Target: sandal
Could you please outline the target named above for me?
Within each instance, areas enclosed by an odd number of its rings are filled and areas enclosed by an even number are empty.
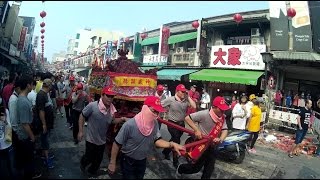
[[[289,157],[292,158],[293,158],[293,155],[292,154],[288,154]]]

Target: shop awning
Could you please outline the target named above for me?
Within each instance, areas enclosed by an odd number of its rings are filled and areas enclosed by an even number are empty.
[[[141,66],[138,68],[142,71],[146,71],[151,69],[155,69],[157,67],[145,66]]]
[[[158,44],[159,42],[159,36],[155,37],[151,37],[143,40],[141,43],[142,46],[150,45],[154,44]]]
[[[4,53],[0,52],[0,53],[11,61],[11,64],[15,64],[15,65],[19,64],[19,61],[17,60],[13,57]]]
[[[272,51],[274,61],[275,60],[290,60],[295,61],[299,60],[304,61],[320,61],[320,55],[318,53],[310,52],[299,52],[281,51]]]
[[[181,34],[170,36],[168,40],[168,44],[173,44],[186,41],[194,39],[198,38],[197,37],[197,32],[193,32],[189,33]]]
[[[179,81],[181,80],[181,76],[192,73],[196,72],[199,70],[189,69],[165,69],[158,71],[157,74],[159,80],[179,80]]]
[[[200,71],[189,75],[189,79],[192,80],[209,81],[214,82],[233,83],[249,85],[257,85],[257,82],[258,78],[265,72],[257,71],[252,71],[236,70],[232,70],[212,69],[204,69]]]

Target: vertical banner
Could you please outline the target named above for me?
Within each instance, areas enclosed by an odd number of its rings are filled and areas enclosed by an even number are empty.
[[[318,18],[320,17],[320,1],[308,1],[309,5],[310,14],[311,20],[311,24],[313,36],[313,50],[316,52],[320,53],[320,22]]]
[[[20,38],[18,44],[18,51],[22,51],[24,50],[24,46],[25,42],[28,29],[28,28],[23,26],[20,34]]]
[[[203,64],[204,65],[208,66],[210,62],[207,51],[207,36],[206,29],[202,27],[203,20],[201,20],[200,25],[199,29],[198,27],[198,32],[199,34],[197,35],[199,39],[200,43],[199,41],[199,50],[196,51],[198,51],[200,56],[199,57],[201,60]],[[198,39],[197,40],[198,42]]]
[[[284,1],[269,1],[270,24],[270,49],[273,50],[280,50],[287,51],[289,48],[289,39],[288,34],[289,30],[287,13],[286,2]]]
[[[159,55],[162,56],[168,57],[169,55],[169,47],[168,40],[170,36],[170,29],[167,27],[162,26],[160,29],[160,33],[161,33],[160,37],[159,48]],[[163,29],[165,28],[168,30],[164,32]]]
[[[110,41],[107,41],[106,44],[105,52],[104,57],[104,64],[105,64],[111,60],[112,50],[112,43],[114,42]]]
[[[35,36],[34,39],[33,45],[34,49],[37,49],[38,46],[39,36]]]
[[[293,50],[297,51],[310,52],[312,48],[312,36],[310,19],[308,1],[290,1],[290,7],[296,10],[296,15],[292,18],[293,34]]]
[[[9,4],[9,1],[1,1],[0,4],[0,24],[3,24],[4,23],[8,8]]]
[[[30,41],[31,37],[30,34],[26,34],[26,36],[24,44],[24,52],[28,53],[26,52],[28,52],[29,45],[31,42]]]

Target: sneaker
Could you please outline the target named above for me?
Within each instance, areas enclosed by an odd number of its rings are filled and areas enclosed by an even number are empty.
[[[255,148],[254,148],[247,150],[251,153],[255,154],[256,152]]]
[[[41,177],[42,175],[40,172],[39,173],[35,173],[32,178],[32,179],[36,179]]]
[[[181,164],[180,163],[177,167],[175,175],[176,180],[177,179],[181,179],[182,177],[182,173],[181,175],[178,171]]]
[[[85,122],[84,125],[87,126],[87,122]]]
[[[46,162],[47,168],[49,169],[53,169],[54,168],[53,161],[52,159],[48,159]]]
[[[50,159],[54,159],[55,155],[54,157],[54,154],[50,154],[49,152],[49,157],[48,158]],[[47,159],[46,158],[45,156],[41,156],[41,159],[43,160]]]

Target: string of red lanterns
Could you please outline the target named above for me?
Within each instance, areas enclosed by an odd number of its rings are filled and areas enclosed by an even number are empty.
[[[45,35],[44,37],[45,30],[44,28],[46,24],[45,25],[44,18],[46,17],[47,13],[43,10],[40,12],[40,16],[42,19],[42,23],[41,21],[40,26],[42,29],[40,31],[42,35],[41,36],[41,40],[42,38],[41,42],[42,58],[41,56],[42,64],[44,64],[44,39]],[[45,1],[42,1],[43,5]]]

